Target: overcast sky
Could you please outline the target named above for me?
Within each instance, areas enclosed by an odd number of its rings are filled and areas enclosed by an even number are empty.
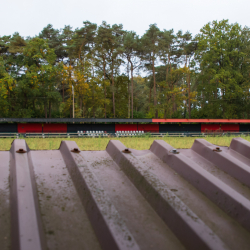
[[[103,20],[110,24],[123,24],[124,30],[134,30],[141,36],[148,28],[150,24],[156,23],[160,29],[172,29],[176,32],[180,29],[184,31],[190,31],[193,35],[197,34],[202,26],[211,21],[216,20],[229,19],[230,23],[238,23],[243,26],[250,26],[250,19],[249,14],[250,4],[250,0],[210,0],[208,1],[202,0],[109,0],[16,0],[1,0],[0,8],[0,36],[13,34],[15,32],[19,32],[22,37],[38,35],[41,30],[50,23],[53,27],[58,29],[62,28],[66,25],[71,25],[74,29],[81,26],[83,21],[89,21],[100,25]]]

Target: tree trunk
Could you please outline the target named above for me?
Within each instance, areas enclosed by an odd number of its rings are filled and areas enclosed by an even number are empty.
[[[128,81],[128,118],[130,118],[130,87],[129,82],[130,84],[129,79],[129,63],[128,61],[127,67]]]
[[[151,99],[151,89],[150,87],[149,100],[149,106],[148,111],[150,111],[150,107]]]
[[[169,70],[170,74],[171,72],[172,67],[171,66],[170,55],[168,55],[168,60]],[[167,68],[167,76],[168,74],[168,66]],[[170,88],[170,84],[169,82],[169,86]]]
[[[28,99],[26,93],[25,95],[24,108],[27,109],[27,105]]]
[[[170,64],[170,73],[171,71],[171,67],[170,56],[168,53],[168,62],[166,66],[166,86],[169,86],[170,89],[170,84],[168,84],[168,81],[169,67]]]
[[[166,65],[166,86],[168,86],[168,65]]]
[[[113,89],[112,92],[113,106],[113,114],[115,119],[115,100],[114,85],[114,78],[113,74],[114,68],[114,60],[112,57],[112,71],[111,72],[112,76],[111,77],[112,81],[112,85]]]
[[[51,118],[51,104],[52,106],[51,100],[49,100],[49,118]]]
[[[215,96],[216,101],[218,97],[217,96],[218,85],[218,81],[217,79],[216,83]]]
[[[92,99],[93,113],[93,117],[95,117],[95,104],[94,91],[94,87],[92,87]]]
[[[190,93],[190,74],[189,72],[187,76],[188,90],[188,107],[189,119],[191,119],[191,108]]]
[[[82,61],[81,59],[81,55],[82,47],[85,45],[84,42],[83,42],[80,47],[79,50],[78,55],[79,63],[83,64],[82,65],[83,71],[84,73],[84,57]]]
[[[92,94],[93,108],[93,116],[95,119],[95,99],[94,92],[95,90],[93,85],[92,90]],[[94,73],[94,68],[92,65],[92,76],[93,80],[95,76]]]
[[[74,103],[75,105],[74,94],[74,87],[73,90],[73,101],[72,105],[73,111],[72,110],[73,116],[74,119],[75,117],[75,107]]]
[[[156,85],[155,72],[154,59],[152,60],[153,74],[154,89],[154,102],[155,114],[155,118],[158,118],[158,111],[157,106],[156,91]]]
[[[80,114],[83,118],[83,101],[81,97],[78,99],[80,99],[79,101],[80,103],[79,102],[80,110]]]
[[[131,64],[131,110],[132,120],[133,118],[133,88],[134,90],[133,83],[133,69],[134,71],[132,62],[130,62]]]
[[[176,107],[175,102],[175,97],[176,96],[172,95],[172,114],[175,112],[175,105]],[[172,85],[170,82],[170,88],[172,92],[174,87],[172,82]],[[171,71],[171,64],[170,66],[170,73]],[[170,116],[172,117],[172,115]]]
[[[205,107],[204,106],[205,100],[204,95],[204,91],[202,91],[202,103],[201,108]]]
[[[85,110],[86,110],[84,106],[83,108],[83,117],[85,117]]]
[[[44,103],[44,106],[45,118],[47,118],[47,99]]]
[[[171,111],[171,106],[169,107],[169,111],[170,117],[169,115],[170,119],[172,116],[172,112],[174,108],[174,96],[172,96],[172,100],[173,106],[172,104],[172,109]],[[169,68],[169,72],[170,74],[172,69],[171,65],[170,56],[168,53],[168,62]],[[172,87],[171,81],[169,81],[168,86],[170,90],[173,90],[173,85]],[[168,66],[167,68],[167,76],[168,74]],[[171,102],[171,97],[169,101]]]
[[[104,98],[105,101],[104,103],[105,117],[106,120],[106,84],[104,87],[104,91],[105,99]],[[106,67],[105,62],[105,57],[103,57],[103,66],[104,80],[105,83],[106,78],[105,65]]]
[[[173,103],[172,110],[174,114],[176,106],[175,101],[175,96],[173,94],[172,101]]]
[[[63,104],[64,102],[64,81],[63,83]]]
[[[202,109],[205,105],[205,99],[204,95],[204,91],[203,89],[202,92],[202,103],[201,107]],[[203,85],[203,79],[202,81],[202,87]],[[204,87],[202,88],[204,89]]]
[[[225,116],[225,107],[224,103],[225,95],[225,89],[223,89],[222,94],[222,110],[223,118],[225,118],[224,114]]]

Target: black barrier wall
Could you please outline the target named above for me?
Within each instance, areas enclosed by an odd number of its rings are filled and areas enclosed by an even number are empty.
[[[17,128],[17,124],[15,123],[5,123],[1,124],[0,122],[0,132],[2,133],[4,133],[11,132],[9,133],[18,132]]]
[[[109,133],[115,133],[116,129],[116,123],[108,124],[101,123],[97,124],[73,124],[69,123],[71,124],[67,124],[67,132],[70,133],[77,133],[77,131],[105,131]],[[175,123],[173,124],[159,124],[159,132],[162,133],[169,133],[173,132],[177,133],[188,132],[201,132],[201,124],[181,124]],[[18,123],[0,123],[0,133],[18,133]],[[239,124],[239,131],[242,132],[250,132],[250,124]],[[123,124],[123,130],[126,125],[127,125],[129,132],[131,129],[131,124],[127,124]],[[227,127],[231,124],[225,124]],[[30,127],[33,124],[29,124]],[[58,124],[58,126],[60,125],[62,124]],[[20,133],[24,133],[26,132],[22,132]],[[32,132],[33,130],[29,131]],[[38,131],[41,132],[43,131]]]
[[[159,132],[177,132],[201,132],[201,124],[159,124]]]
[[[239,131],[242,132],[250,131],[250,124],[239,124]]]

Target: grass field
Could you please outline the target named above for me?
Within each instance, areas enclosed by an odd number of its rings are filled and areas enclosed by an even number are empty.
[[[75,141],[81,150],[105,150],[108,143],[111,138],[72,138],[68,139],[62,138],[25,138],[26,141],[30,149],[35,150],[45,150],[58,149],[62,140]],[[175,148],[190,148],[192,145],[195,139],[201,139],[201,137],[197,138],[193,137],[178,137],[152,138],[112,138],[112,140],[120,140],[126,147],[141,150],[149,149],[154,140],[164,140]],[[231,141],[235,136],[223,137],[217,136],[219,137],[210,137],[202,138],[216,145],[223,146],[229,146]],[[0,139],[0,150],[9,150],[11,146],[13,139],[8,138]],[[244,139],[250,141],[250,136],[244,137]]]

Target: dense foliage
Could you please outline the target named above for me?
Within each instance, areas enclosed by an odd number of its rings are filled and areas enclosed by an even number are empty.
[[[250,78],[250,31],[248,27],[243,28],[237,24],[229,24],[227,20],[206,24],[194,38],[189,32],[178,31],[175,35],[173,30],[160,30],[156,24],[150,25],[144,35],[140,37],[133,31],[124,31],[122,25],[110,25],[104,22],[99,26],[88,21],[84,22],[82,27],[74,30],[69,25],[58,31],[49,25],[42,30],[38,36],[25,38],[16,33],[11,36],[0,36],[0,117],[49,117],[144,118],[249,118],[250,104],[249,100]]]

